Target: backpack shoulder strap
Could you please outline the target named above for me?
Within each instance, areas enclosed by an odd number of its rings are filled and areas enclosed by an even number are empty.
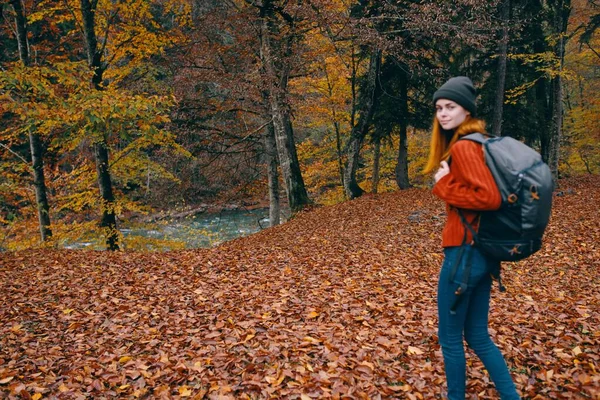
[[[468,140],[476,142],[482,144],[483,144],[491,137],[480,133],[473,133],[464,136],[459,139],[460,140]]]
[[[458,139],[459,140],[467,140],[476,142],[481,144],[482,146],[489,138],[490,137],[481,133],[472,133],[463,136]],[[451,157],[450,156],[447,161],[449,165],[451,161]]]

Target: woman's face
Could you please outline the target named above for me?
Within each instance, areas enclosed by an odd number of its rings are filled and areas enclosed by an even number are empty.
[[[436,118],[444,130],[450,130],[454,129],[464,122],[467,116],[471,113],[455,102],[447,99],[438,99],[435,104],[436,110]]]

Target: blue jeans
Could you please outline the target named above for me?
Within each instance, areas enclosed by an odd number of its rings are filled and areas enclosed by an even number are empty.
[[[466,366],[463,336],[469,346],[482,361],[503,400],[520,399],[503,357],[501,353],[491,339],[488,332],[488,318],[490,294],[492,279],[489,271],[493,266],[494,261],[490,260],[475,247],[466,244],[455,275],[451,281],[451,274],[461,247],[444,248],[445,258],[440,274],[438,289],[438,307],[439,327],[438,334],[444,360],[449,400],[465,400],[466,372]],[[460,295],[461,299],[456,305],[455,314],[451,313],[450,309],[456,297],[455,292],[462,279],[469,253],[470,252],[471,269],[468,281],[468,288]]]

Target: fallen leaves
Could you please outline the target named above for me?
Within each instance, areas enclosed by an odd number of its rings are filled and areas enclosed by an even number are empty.
[[[13,380],[14,378],[14,376],[9,376],[9,377],[2,379],[0,379],[0,385],[6,384]]]
[[[210,249],[161,253],[141,253],[43,250],[0,254],[0,321],[0,398],[169,398],[196,399],[279,398],[306,399],[329,398],[366,399],[389,398],[427,399],[440,397],[444,389],[443,363],[437,340],[435,299],[438,273],[441,262],[440,233],[444,222],[443,205],[426,190],[412,190],[364,197],[354,201],[301,213],[284,225]],[[503,280],[509,291],[503,294],[493,289],[489,331],[502,350],[522,396],[533,399],[600,398],[600,214],[600,178],[592,177],[565,182],[573,193],[556,198],[553,216],[542,251],[521,263],[504,265]],[[469,394],[482,399],[498,398],[479,360],[468,351]]]
[[[315,311],[313,311],[309,313],[306,318],[309,319],[313,319],[319,316],[319,313]]]
[[[408,346],[407,353],[407,354],[411,355],[414,354],[419,355],[424,354],[424,352],[418,348],[413,346]]]

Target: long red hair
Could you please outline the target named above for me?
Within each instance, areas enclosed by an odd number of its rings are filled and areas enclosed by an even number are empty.
[[[452,145],[462,136],[477,132],[485,134],[485,121],[469,116],[454,130],[447,131],[443,129],[435,116],[434,117],[429,156],[427,163],[424,169],[424,173],[429,173],[438,169],[441,161],[448,159]]]

